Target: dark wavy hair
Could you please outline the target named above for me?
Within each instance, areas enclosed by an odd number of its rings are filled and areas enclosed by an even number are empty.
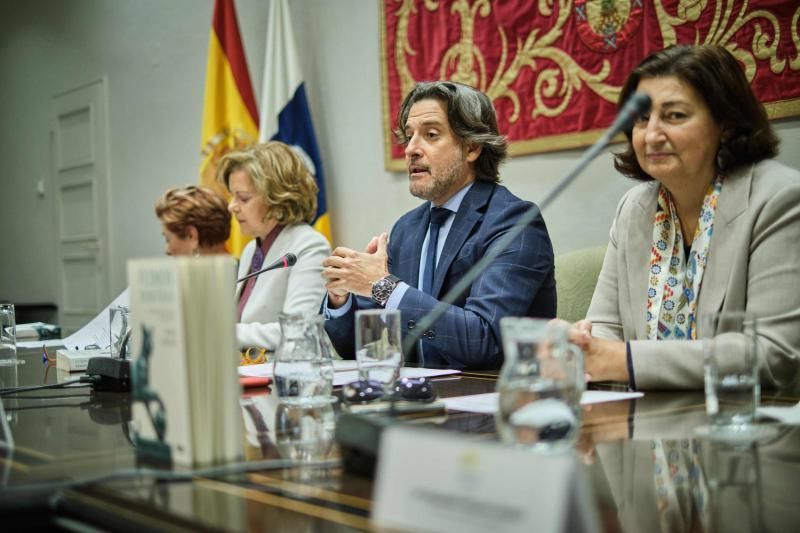
[[[417,102],[427,99],[436,99],[446,104],[449,124],[456,136],[469,146],[482,145],[482,150],[475,164],[476,179],[491,182],[499,182],[499,165],[507,157],[507,140],[498,132],[496,113],[491,101],[487,95],[472,87],[461,83],[446,81],[419,82],[406,96],[401,105],[397,119],[397,129],[394,133],[400,144],[406,144],[408,140],[405,134],[405,128],[411,107]]]
[[[710,44],[706,45],[675,45],[649,55],[630,74],[621,91],[618,107],[621,108],[635,91],[642,79],[673,76],[690,85],[702,98],[709,109],[713,118],[724,133],[717,157],[717,169],[723,174],[727,174],[742,166],[777,156],[779,141],[768,120],[765,109],[756,97],[740,66],[731,53],[722,46]],[[639,180],[646,181],[654,179],[641,169],[632,146],[632,127],[625,131],[628,140],[627,149],[615,155],[615,168],[626,176]]]

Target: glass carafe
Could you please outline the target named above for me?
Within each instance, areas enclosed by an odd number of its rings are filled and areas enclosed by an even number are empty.
[[[331,354],[323,326],[324,319],[321,315],[305,313],[281,314],[279,320],[282,334],[280,343],[275,353],[273,372],[276,392],[282,402],[303,402],[328,401],[332,393],[333,370]]]
[[[498,381],[499,407],[496,417],[498,433],[503,441],[544,451],[558,451],[570,448],[578,435],[581,416],[580,400],[585,387],[583,367],[583,355],[580,349],[568,342],[569,326],[565,323],[540,319],[514,317],[501,319],[501,330],[505,359]]]

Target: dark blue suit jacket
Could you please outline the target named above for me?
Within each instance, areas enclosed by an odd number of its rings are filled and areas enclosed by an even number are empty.
[[[503,361],[499,325],[500,319],[506,316],[554,317],[556,313],[556,297],[553,250],[544,221],[539,215],[473,283],[468,291],[459,297],[428,331],[421,333],[425,366],[443,366],[453,368],[499,368]],[[399,305],[403,322],[403,335],[407,334],[437,303],[437,299],[443,296],[485,254],[487,250],[513,226],[532,205],[516,197],[502,185],[477,180],[465,196],[456,215],[439,259],[434,279],[433,296],[417,290],[422,245],[427,233],[430,216],[430,203],[426,203],[404,215],[393,227],[388,246],[388,270],[410,286]],[[356,310],[377,307],[367,298],[355,297],[350,312],[339,318],[326,320],[325,328],[339,353],[346,358],[354,358],[354,314]],[[406,360],[415,360],[415,354],[406,354]]]

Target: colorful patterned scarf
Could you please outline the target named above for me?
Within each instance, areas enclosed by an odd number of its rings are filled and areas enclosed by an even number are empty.
[[[657,211],[655,215],[651,253],[647,309],[647,338],[653,340],[683,340],[696,338],[696,305],[708,256],[718,198],[722,187],[722,177],[717,177],[709,186],[703,202],[696,231],[691,246],[688,262],[685,257],[684,242],[677,213],[670,194],[663,186],[659,190]]]
[[[657,440],[651,442],[651,455],[654,465],[654,475],[656,502],[661,524],[661,531],[667,532],[680,531],[689,531],[697,529],[697,525],[701,525],[701,530],[706,531],[709,525],[708,503],[709,499],[708,485],[701,464],[701,443],[693,438],[683,440]]]

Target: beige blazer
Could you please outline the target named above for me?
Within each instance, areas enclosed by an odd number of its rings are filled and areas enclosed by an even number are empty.
[[[696,457],[700,463],[700,470],[679,488],[672,484],[678,477],[667,479],[667,485],[658,487],[674,494],[679,505],[664,523],[658,504],[653,456],[653,440],[618,441],[598,444],[596,450],[598,459],[592,469],[595,498],[606,503],[606,512],[619,520],[620,530],[639,532],[665,531],[693,531],[706,530],[701,524],[717,526],[712,530],[727,531],[751,530],[766,531],[793,531],[797,530],[798,451],[800,447],[800,429],[796,426],[773,426],[778,434],[741,447],[722,440],[692,439],[693,435],[666,438],[680,440],[690,449],[699,446]],[[714,508],[707,499],[700,509],[694,503],[690,487],[714,499]],[[609,499],[617,509],[608,509]],[[638,403],[635,417],[639,418]]]
[[[697,313],[719,310],[747,310],[759,318],[759,358],[761,384],[768,387],[794,387],[798,383],[800,340],[800,173],[771,159],[743,169],[727,178],[720,194],[708,259],[697,303]],[[646,311],[650,252],[657,199],[658,182],[648,182],[632,188],[619,203],[603,265],[587,316],[593,323],[593,335],[604,338],[630,341],[636,387],[642,389],[699,389],[703,387],[703,357],[701,341],[646,341]],[[698,329],[698,340],[718,334]],[[731,335],[731,342],[745,342],[740,335]]]
[[[241,321],[236,326],[236,337],[240,348],[255,346],[275,350],[280,340],[280,328],[277,316],[282,312],[318,312],[325,290],[322,274],[322,261],[332,252],[326,238],[307,224],[294,224],[284,228],[273,243],[264,260],[264,267],[270,264],[289,251],[297,255],[297,263],[291,268],[269,271],[259,276],[242,313]],[[251,241],[244,249],[240,259],[238,277],[242,277],[248,273],[255,247],[255,241]],[[245,283],[238,283],[236,290],[236,302]]]

